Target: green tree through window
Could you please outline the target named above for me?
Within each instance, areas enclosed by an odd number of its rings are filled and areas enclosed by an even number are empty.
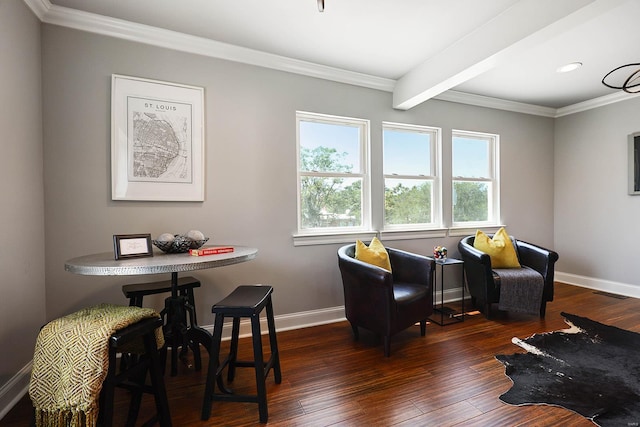
[[[431,182],[426,182],[420,185],[409,187],[400,182],[393,187],[385,187],[385,216],[387,224],[406,224],[427,223],[431,223]]]
[[[488,192],[486,183],[470,182],[454,182],[454,194],[453,213],[454,221],[459,222],[476,222],[488,220]]]
[[[336,177],[310,176],[302,176],[301,181],[301,202],[302,224],[303,228],[350,226],[359,226],[361,222],[362,183],[360,179]],[[303,170],[318,172],[349,172],[353,167],[342,162],[348,153],[338,153],[336,149],[320,146],[312,150],[305,148],[301,148],[301,161]]]

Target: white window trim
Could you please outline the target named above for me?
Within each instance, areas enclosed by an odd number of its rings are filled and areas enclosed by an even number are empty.
[[[294,246],[306,246],[330,244],[343,243],[353,243],[357,240],[360,240],[364,242],[368,242],[379,235],[376,231],[369,231],[371,232],[356,233],[358,232],[351,233],[347,232],[333,233],[327,233],[314,235],[306,234],[297,234],[293,235],[293,240]]]
[[[297,197],[297,211],[296,215],[297,231],[293,236],[295,245],[303,245],[333,243],[342,236],[351,236],[355,234],[362,234],[366,236],[378,233],[372,230],[371,221],[371,184],[370,161],[370,120],[308,112],[296,111],[296,149]],[[331,227],[308,229],[301,229],[301,176],[321,176],[355,178],[362,178],[362,225],[358,227]],[[319,172],[301,173],[300,162],[300,125],[302,121],[309,122],[324,123],[340,125],[355,126],[360,128],[360,172],[347,174],[341,173],[325,173]]]
[[[474,178],[458,176],[452,176],[451,181],[451,229],[466,231],[467,230],[475,230],[479,228],[491,228],[496,227],[501,223],[500,202],[500,137],[498,134],[452,129],[451,143],[453,148],[453,141],[456,136],[462,137],[487,139],[490,143],[491,155],[489,158],[489,169],[491,176],[490,178]],[[453,183],[456,181],[481,181],[491,183],[491,187],[489,205],[488,220],[476,222],[455,222],[453,219]],[[450,232],[449,235],[457,235]],[[453,161],[453,150],[451,160]]]
[[[443,216],[442,193],[442,129],[437,127],[382,121],[382,136],[385,129],[393,129],[433,135],[433,143],[430,147],[431,151],[430,156],[430,168],[432,175],[428,176],[387,175],[383,173],[383,186],[387,178],[394,179],[423,179],[432,180],[433,184],[432,189],[432,199],[431,203],[432,213],[432,222],[427,224],[393,224],[387,225],[384,216],[384,205],[382,207],[383,223],[383,230],[380,232],[390,237],[396,233],[403,232],[404,236],[410,235],[414,238],[419,238],[416,236],[442,237],[440,231],[443,226],[442,220]],[[383,188],[382,199],[384,204],[385,195],[384,186]],[[384,164],[384,154],[383,156],[383,166]],[[429,232],[435,232],[435,234]]]

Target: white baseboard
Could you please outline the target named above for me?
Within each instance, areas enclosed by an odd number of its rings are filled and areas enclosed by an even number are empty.
[[[28,391],[32,363],[31,361],[17,373],[5,384],[0,389],[0,421]]]
[[[555,272],[555,281],[561,282],[595,290],[600,291],[637,298],[640,298],[640,287],[624,283],[605,280],[572,274],[559,272]]]
[[[344,309],[344,305],[330,308],[275,316],[274,320],[276,325],[277,332],[296,329],[300,329],[320,325],[338,322],[346,320]],[[251,336],[251,324],[249,319],[243,319],[240,323],[240,337],[244,337]],[[263,335],[268,332],[266,318],[264,314],[261,317],[261,331]],[[231,336],[231,328],[226,326],[223,330],[222,339],[227,341]],[[213,325],[207,325],[202,327],[212,334],[213,332]]]
[[[345,316],[344,305],[330,308],[275,316],[276,331],[282,331],[291,330],[338,322],[346,320]],[[445,289],[443,297],[444,303],[460,300],[462,295],[462,288],[452,288],[450,289]],[[249,319],[242,319],[240,326],[240,337],[246,337],[251,335],[251,327]],[[231,332],[231,328],[224,328],[222,339],[226,340],[230,339]],[[261,316],[261,330],[263,334],[267,331],[266,317]],[[440,303],[441,299],[440,291],[434,295],[435,302]],[[213,325],[202,326],[211,333],[213,333]],[[464,297],[469,298],[468,292]]]

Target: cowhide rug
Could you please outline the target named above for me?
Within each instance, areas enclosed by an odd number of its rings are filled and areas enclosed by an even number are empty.
[[[580,414],[601,426],[640,426],[640,334],[599,323],[583,317],[562,313],[570,329],[534,335],[523,340],[513,338],[513,343],[523,348],[528,352],[509,355],[497,355],[496,359],[505,365],[505,373],[513,382],[512,388],[499,397],[503,401],[512,405],[546,404],[560,406]]]

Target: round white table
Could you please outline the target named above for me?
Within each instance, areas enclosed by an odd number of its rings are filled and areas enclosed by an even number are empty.
[[[189,327],[186,319],[186,315],[189,308],[185,297],[178,295],[178,273],[219,267],[236,264],[251,260],[256,257],[258,250],[254,248],[241,246],[233,246],[233,252],[201,256],[193,256],[188,253],[174,254],[155,252],[152,257],[131,258],[116,260],[113,252],[107,252],[83,256],[71,259],[65,262],[65,270],[75,274],[102,276],[147,275],[152,274],[171,273],[171,296],[165,300],[165,308],[167,315],[167,323],[165,327],[165,333],[172,348],[172,359],[176,353],[175,349],[179,346],[185,349],[188,343],[202,344],[209,351],[212,337],[210,333],[197,325]],[[179,330],[181,333],[172,333]]]

